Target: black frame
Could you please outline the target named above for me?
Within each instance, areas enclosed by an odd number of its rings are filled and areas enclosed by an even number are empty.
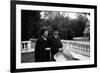
[[[11,32],[10,37],[10,45],[11,49],[10,53],[11,51],[10,57],[11,55],[11,62],[10,60],[11,67],[10,65],[11,71],[12,72],[24,72],[33,71],[37,71],[52,70],[67,69],[73,69],[82,68],[86,68],[97,67],[97,6],[89,5],[84,5],[72,4],[68,4],[54,3],[40,2],[35,2],[31,1],[33,2],[29,1],[11,1],[11,27],[10,34]],[[55,6],[60,7],[66,7],[81,8],[94,9],[94,25],[95,23],[94,30],[94,49],[95,47],[94,54],[94,64],[84,65],[80,65],[70,66],[66,66],[52,67],[39,68],[35,68],[21,69],[16,69],[16,6],[17,4],[28,5],[37,5],[48,6],[52,6],[57,7]]]

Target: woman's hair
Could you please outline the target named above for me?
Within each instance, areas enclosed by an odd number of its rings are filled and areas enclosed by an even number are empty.
[[[47,31],[49,30],[42,28],[44,29],[40,29],[40,36],[42,36],[46,30]]]

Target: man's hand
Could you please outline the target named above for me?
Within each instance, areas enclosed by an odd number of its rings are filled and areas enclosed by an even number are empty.
[[[51,48],[45,48],[45,50],[51,50]]]

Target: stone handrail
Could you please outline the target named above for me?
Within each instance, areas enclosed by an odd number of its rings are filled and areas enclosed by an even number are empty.
[[[63,44],[63,49],[65,54],[66,54],[66,50],[69,50],[76,53],[84,55],[89,57],[90,55],[90,43],[88,42],[75,41],[71,40],[61,40],[61,41]],[[24,52],[28,52],[36,50],[35,49],[36,39],[31,39],[28,41],[22,41],[21,44],[21,51]]]

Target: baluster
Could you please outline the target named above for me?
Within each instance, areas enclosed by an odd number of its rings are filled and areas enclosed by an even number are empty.
[[[30,50],[31,48],[31,44],[30,40],[27,44],[28,49]]]
[[[79,50],[78,45],[76,42],[76,49]]]
[[[88,52],[90,52],[90,47],[88,45]]]
[[[82,51],[85,51],[85,49],[83,45],[82,46]]]
[[[81,45],[79,43],[79,50],[81,50]]]
[[[73,49],[75,49],[75,44],[73,42]]]
[[[25,43],[23,43],[24,47],[24,51],[25,49]]]
[[[21,43],[21,52],[23,49],[23,43]]]
[[[86,46],[86,52],[88,52],[88,46],[86,44],[85,48]]]
[[[73,43],[73,49],[75,49],[75,43]]]
[[[85,48],[82,44],[82,50],[85,51]]]
[[[82,50],[81,45],[80,43],[79,47],[81,51]]]
[[[72,51],[72,43],[70,43],[70,48]]]
[[[75,44],[75,49],[77,49],[77,44]]]
[[[28,50],[28,46],[27,43],[28,45],[27,41],[25,45],[26,45],[26,50]]]
[[[86,52],[88,52],[88,46],[86,44]]]
[[[87,50],[85,44],[84,47],[84,51],[86,51]]]
[[[82,45],[80,45],[81,52],[83,50]]]
[[[79,44],[77,44],[77,49],[80,50],[79,48]]]

